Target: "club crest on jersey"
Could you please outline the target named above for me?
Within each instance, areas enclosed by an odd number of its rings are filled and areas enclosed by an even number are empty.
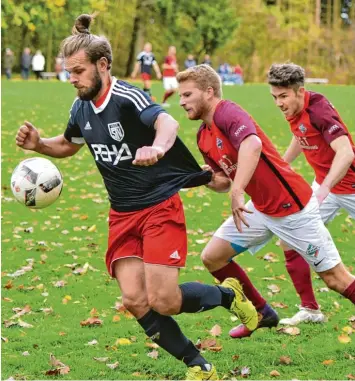
[[[113,139],[120,142],[123,139],[124,135],[124,131],[122,126],[120,122],[116,122],[108,124],[108,127],[110,135]]]
[[[216,141],[216,143],[218,148],[221,149],[223,148],[223,141],[219,138],[217,136]]]
[[[300,131],[304,134],[307,132],[307,128],[302,124],[298,127]]]

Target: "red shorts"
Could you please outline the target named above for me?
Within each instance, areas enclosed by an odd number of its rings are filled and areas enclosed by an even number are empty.
[[[108,249],[106,255],[106,264],[109,274],[114,277],[113,270],[113,262],[122,258],[135,257],[142,259],[144,263],[162,265],[176,267],[184,267],[186,261],[187,249],[187,239],[185,217],[182,202],[179,195],[177,193],[168,199],[158,204],[139,211],[129,212],[117,212],[110,208],[109,215],[109,228]]]
[[[142,80],[149,80],[151,79],[151,75],[147,73],[141,73],[141,76]]]

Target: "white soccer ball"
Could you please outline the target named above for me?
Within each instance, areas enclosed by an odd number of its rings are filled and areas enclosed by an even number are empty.
[[[61,193],[63,185],[63,179],[61,174],[57,167],[49,160],[41,157],[34,157],[22,161],[13,171],[11,179],[11,189],[16,199],[22,204],[30,208],[37,209],[45,208],[53,203],[58,198]]]

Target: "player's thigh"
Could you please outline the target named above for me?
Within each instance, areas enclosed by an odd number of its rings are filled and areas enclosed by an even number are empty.
[[[345,209],[354,220],[355,218],[355,194],[351,194],[347,195],[336,195],[341,206],[341,207]]]
[[[122,258],[113,262],[113,268],[115,276],[122,293],[122,299],[124,306],[138,318],[144,315],[149,310],[148,301],[145,283],[145,274],[143,261],[141,259],[132,257],[128,258]]]
[[[319,208],[319,211],[323,222],[326,224],[333,220],[336,216],[341,206],[336,196],[335,195],[330,193],[327,197],[322,203]],[[354,206],[354,216],[355,214],[355,205]],[[355,200],[354,199],[354,204],[355,204]]]
[[[227,219],[217,230],[213,236],[224,240],[230,243],[234,251],[233,256],[248,250],[253,254],[256,252],[270,240],[273,234],[268,228],[265,222],[265,215],[256,210],[252,202],[250,200],[245,206],[253,213],[249,214],[245,213],[245,217],[249,227],[242,225],[242,232],[239,232],[236,227],[232,216]]]
[[[146,287],[148,298],[148,302],[151,308],[164,315],[170,315],[180,313],[181,304],[182,300],[181,293],[178,283],[179,269],[175,267],[171,267],[162,265],[150,264],[145,263],[145,271]]]
[[[319,211],[318,202],[315,196],[312,196],[311,200],[302,211],[282,218],[267,218],[270,230],[288,245],[287,246],[301,254],[313,269],[314,271],[319,272],[326,271],[334,267],[341,262],[338,251],[329,232],[322,221]]]
[[[186,225],[183,206],[179,195],[176,194],[152,208],[151,212],[145,222],[142,235],[143,241],[143,261],[147,264],[152,264],[178,268],[184,267],[186,261],[187,249],[187,238]]]

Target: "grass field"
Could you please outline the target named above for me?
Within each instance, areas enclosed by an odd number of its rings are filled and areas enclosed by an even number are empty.
[[[13,200],[9,184],[11,174],[18,162],[33,155],[16,147],[14,137],[18,127],[26,118],[39,128],[43,136],[53,136],[64,132],[74,92],[70,85],[56,82],[2,82],[2,338],[2,379],[49,379],[54,377],[45,373],[53,368],[49,363],[50,353],[70,368],[70,372],[57,377],[69,380],[184,379],[185,367],[162,350],[149,347],[145,334],[128,313],[115,309],[120,295],[116,282],[109,278],[104,263],[107,235],[107,218],[108,204],[104,187],[89,151],[85,147],[73,158],[54,160],[64,175],[64,190],[59,200],[51,207],[36,211],[27,209]],[[300,325],[300,335],[287,335],[268,330],[259,330],[250,338],[238,341],[228,337],[228,330],[239,322],[231,321],[231,315],[221,308],[201,314],[181,315],[176,318],[186,334],[193,342],[213,337],[209,331],[218,324],[222,331],[213,350],[206,350],[204,356],[216,365],[222,379],[240,379],[242,369],[245,378],[257,380],[267,379],[332,380],[355,379],[355,337],[354,306],[333,292],[322,292],[323,284],[314,274],[314,286],[317,298],[329,320],[325,325]],[[186,268],[181,271],[180,282],[197,280],[211,284],[214,280],[202,266],[199,254],[212,233],[230,213],[228,194],[215,194],[204,188],[180,192],[184,201],[189,233],[189,254]],[[275,240],[253,257],[246,253],[237,259],[246,268],[251,278],[270,303],[283,303],[286,308],[276,308],[281,317],[292,316],[298,309],[294,306],[299,302],[284,266],[283,255]],[[274,105],[266,85],[246,85],[242,87],[228,87],[224,89],[224,97],[235,100],[251,113],[281,151],[285,150],[291,137],[286,122]],[[354,233],[355,223],[343,212],[328,226],[346,264],[355,273]],[[317,86],[312,88],[325,94],[337,108],[351,131],[355,132],[355,87],[329,86]],[[181,123],[180,135],[202,164],[195,145],[195,136],[199,123],[187,121],[175,95],[169,112]],[[300,158],[294,167],[311,182],[313,176],[312,169]],[[80,322],[96,315],[104,323],[95,327],[81,326]],[[154,84],[153,91],[159,100],[162,94],[161,84]],[[8,276],[27,265],[27,272],[17,277]],[[275,253],[275,263],[262,259],[269,252]],[[268,289],[272,285],[277,285],[281,291],[274,294]],[[12,319],[17,324],[7,328],[4,322]],[[16,312],[24,313],[30,309],[29,313],[13,318]],[[118,363],[114,370],[106,365]],[[33,326],[26,329],[23,322]],[[102,362],[93,359],[102,358]]]

